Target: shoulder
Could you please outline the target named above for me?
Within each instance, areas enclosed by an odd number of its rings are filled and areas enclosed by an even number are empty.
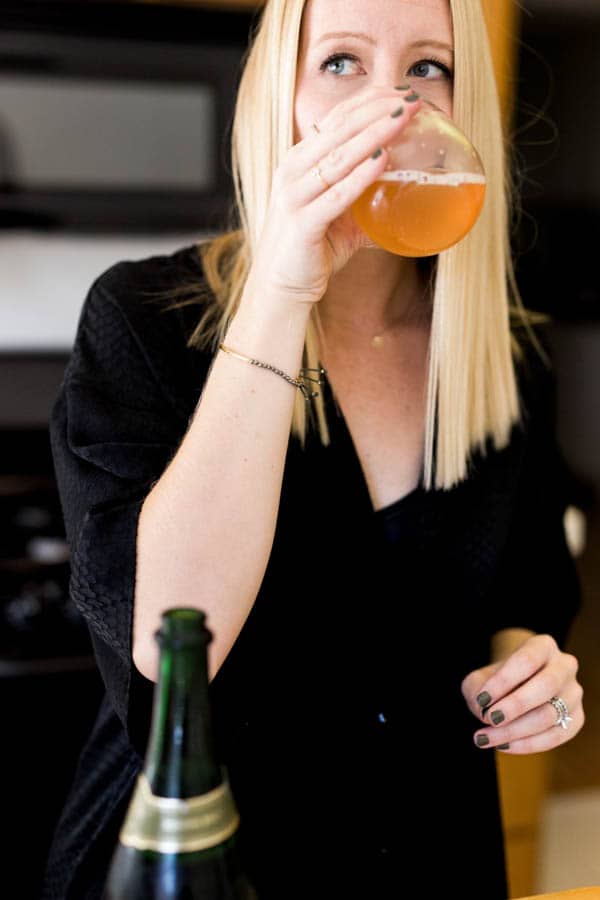
[[[197,244],[182,248],[171,254],[157,255],[137,260],[122,260],[109,267],[91,285],[82,307],[73,354],[66,375],[66,381],[91,382],[96,386],[107,385],[125,399],[135,391],[140,395],[152,389],[152,385],[185,415],[197,394],[210,363],[209,353],[189,347],[189,340],[201,315],[203,305],[207,302],[204,278]]]
[[[193,321],[193,317],[181,315],[182,307],[176,308],[175,300],[184,298],[197,314],[201,304],[200,293],[205,284],[198,246],[190,244],[170,254],[155,255],[137,260],[123,260],[115,263],[99,275],[91,286],[82,311],[82,318],[104,314],[113,318],[118,314],[137,333],[142,334],[156,322],[179,322],[180,327],[185,327],[185,320]]]
[[[155,286],[157,283],[164,288],[174,287],[180,280],[193,278],[202,279],[203,273],[198,244],[191,244],[182,247],[169,254],[158,254],[135,260],[123,260],[115,262],[97,278],[95,284],[100,284],[107,289],[118,291],[122,286],[135,287]]]

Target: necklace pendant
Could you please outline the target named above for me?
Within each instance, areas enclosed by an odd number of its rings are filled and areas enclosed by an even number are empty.
[[[375,335],[371,340],[371,346],[374,348],[379,349],[383,345],[384,339],[382,335]]]

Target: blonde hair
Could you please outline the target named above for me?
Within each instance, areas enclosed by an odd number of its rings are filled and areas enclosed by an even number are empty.
[[[504,447],[521,416],[514,360],[523,354],[511,329],[511,315],[529,329],[528,315],[521,302],[515,282],[509,238],[509,213],[513,195],[506,155],[499,102],[485,22],[480,4],[471,0],[450,0],[454,31],[455,57],[453,119],[472,141],[482,157],[487,177],[486,199],[480,220],[464,240],[438,256],[433,283],[433,308],[428,366],[424,478],[425,488],[449,489],[467,476],[470,456],[476,448],[485,453],[489,437],[497,449]],[[194,346],[218,346],[238,305],[265,221],[274,172],[293,144],[293,117],[298,51],[305,0],[268,0],[248,50],[238,93],[232,133],[232,168],[235,190],[235,205],[231,231],[199,244],[206,282],[212,298],[189,341]],[[315,369],[319,363],[318,315],[314,308],[306,333],[303,366]],[[298,391],[291,432],[303,442],[309,425],[305,401]],[[327,445],[329,437],[322,395],[312,402],[321,440]]]

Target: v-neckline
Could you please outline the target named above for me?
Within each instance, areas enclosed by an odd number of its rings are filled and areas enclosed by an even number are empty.
[[[422,471],[417,486],[404,495],[379,508],[375,508],[369,491],[366,477],[351,433],[342,410],[338,402],[325,368],[321,366],[325,372],[322,386],[325,403],[334,414],[340,437],[345,441],[349,449],[351,459],[357,474],[357,479],[362,497],[362,502],[369,515],[374,518],[383,516],[388,513],[398,510],[406,503],[412,500],[424,490],[424,480]],[[331,427],[331,417],[328,417],[328,423]]]

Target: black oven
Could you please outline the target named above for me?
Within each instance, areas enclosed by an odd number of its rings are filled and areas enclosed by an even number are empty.
[[[0,320],[0,702],[11,738],[2,743],[0,766],[13,774],[3,799],[12,824],[2,877],[8,893],[26,900],[40,897],[42,873],[55,824],[71,782],[79,751],[94,721],[102,690],[86,626],[69,599],[68,555],[47,430],[47,418],[63,372],[69,344],[42,353],[8,345],[1,325],[10,317],[24,316],[26,337],[43,336],[46,311],[35,317],[36,285],[52,259],[55,279],[48,276],[47,307],[56,319],[56,303],[71,291],[73,326],[84,292],[73,286],[73,279],[89,285],[107,261],[103,244],[114,246],[114,254],[130,256],[130,244],[147,255],[154,244],[222,226],[233,193],[228,161],[229,134],[240,67],[252,22],[249,14],[163,4],[0,2]],[[77,254],[84,255],[80,274],[70,272]],[[37,765],[42,745],[45,765]],[[37,811],[32,822],[30,797]],[[99,258],[91,251],[99,244]]]
[[[0,4],[0,226],[5,229],[140,233],[211,229],[222,224],[232,196],[229,144],[235,94],[253,17],[249,12],[186,5],[131,2],[19,2]]]

